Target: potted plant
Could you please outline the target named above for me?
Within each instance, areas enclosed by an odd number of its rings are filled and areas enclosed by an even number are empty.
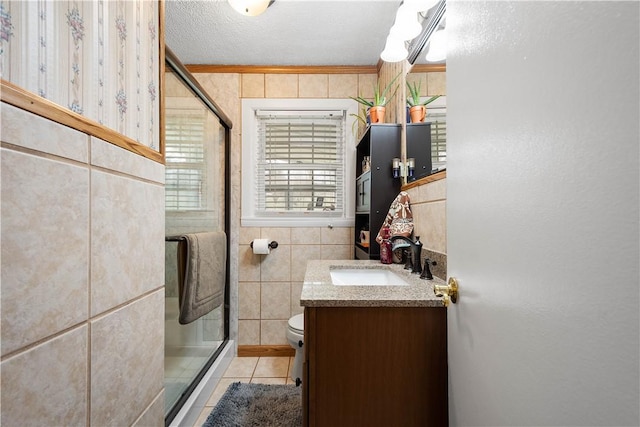
[[[420,82],[413,82],[413,84],[407,81],[407,85],[409,90],[409,95],[407,98],[407,102],[412,123],[419,122],[424,122],[426,115],[426,106],[437,99],[442,95],[436,95],[431,97],[424,101],[421,101],[420,92]]]
[[[350,114],[351,117],[352,115],[355,119],[352,125],[352,131],[354,135],[358,135],[357,134],[356,130],[359,129],[359,125],[361,124],[364,129],[367,125],[367,108],[363,105],[360,109],[358,114]]]
[[[401,74],[399,73],[381,90],[379,82],[374,86],[374,97],[371,101],[363,98],[360,96],[351,98],[368,108],[371,124],[379,123],[383,123],[386,110],[386,105],[395,95],[398,89],[398,85],[393,85]],[[387,96],[390,90],[394,92],[389,96]]]

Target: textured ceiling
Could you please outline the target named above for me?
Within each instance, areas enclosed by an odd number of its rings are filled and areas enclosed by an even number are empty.
[[[226,0],[168,0],[165,4],[166,26],[166,44],[184,64],[228,65],[321,66],[351,65],[362,66],[375,66],[384,47],[386,38],[395,18],[395,13],[400,4],[401,0],[276,0],[263,14],[256,17],[246,17],[234,11]]]

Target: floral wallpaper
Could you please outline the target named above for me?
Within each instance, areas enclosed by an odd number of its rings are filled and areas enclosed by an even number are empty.
[[[145,146],[159,151],[159,100],[157,94],[159,83],[159,42],[158,38],[159,8],[157,0],[33,0],[0,0],[0,74],[1,78],[121,133]]]

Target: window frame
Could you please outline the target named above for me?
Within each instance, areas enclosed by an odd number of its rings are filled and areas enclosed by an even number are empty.
[[[357,103],[350,99],[291,99],[283,98],[273,99],[251,98],[242,100],[242,167],[241,182],[242,194],[241,217],[241,227],[316,227],[321,226],[352,227],[354,223],[355,189],[355,166],[356,140],[348,125],[348,119],[358,112]],[[336,110],[345,111],[346,121],[345,126],[344,157],[343,204],[344,208],[341,216],[333,216],[335,212],[328,211],[327,215],[319,215],[315,211],[312,216],[306,212],[289,212],[285,215],[271,214],[267,216],[260,215],[257,211],[257,196],[258,192],[254,185],[256,178],[255,174],[257,169],[255,163],[257,146],[260,142],[258,138],[258,123],[256,117],[256,110],[293,111]]]

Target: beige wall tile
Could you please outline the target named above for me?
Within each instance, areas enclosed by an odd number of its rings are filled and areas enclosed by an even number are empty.
[[[133,425],[133,427],[141,427],[162,426],[164,423],[164,409],[165,404],[164,399],[164,389],[156,398],[149,408],[147,409]]]
[[[82,162],[88,162],[89,137],[85,134],[10,105],[3,102],[0,111],[0,134],[3,142],[55,155]]]
[[[261,330],[260,345],[284,345],[288,344],[286,337],[286,331],[288,319],[286,320],[263,320],[260,322],[261,326]]]
[[[261,228],[261,238],[267,238],[271,241],[276,241],[280,244],[287,245],[291,243],[291,228]]]
[[[242,98],[265,98],[265,74],[242,74]]]
[[[112,426],[130,425],[156,397],[164,387],[164,291],[160,290],[91,322],[91,424],[98,426]]]
[[[410,198],[411,204],[421,203],[438,200],[446,199],[446,179],[442,179],[437,181],[409,189],[407,192]]]
[[[412,85],[412,87],[415,83],[419,87],[421,96],[426,96],[428,91],[427,78],[427,73],[409,73],[406,77],[406,81]],[[409,96],[408,88],[407,90],[407,96]]]
[[[353,245],[322,245],[321,259],[327,260],[333,259],[338,260],[345,259],[353,259],[353,255],[354,249]]]
[[[260,269],[261,255],[254,255],[252,249],[249,245],[240,245],[238,251],[238,282],[251,282],[260,281]]]
[[[295,245],[300,244],[320,244],[320,228],[307,228],[297,227],[291,229],[291,243]]]
[[[291,245],[279,245],[278,248],[271,250],[270,254],[266,255],[260,255],[261,259],[260,268],[260,278],[261,282],[289,282],[291,277]]]
[[[91,164],[97,166],[153,181],[162,184],[165,182],[165,167],[163,164],[149,160],[141,156],[119,147],[94,137],[91,137]]]
[[[164,284],[164,236],[165,232],[164,215],[164,187],[98,171],[92,171],[91,193],[91,224],[92,228],[91,243],[91,314],[95,315]]]
[[[358,97],[358,74],[329,74],[329,98],[339,98]]]
[[[320,244],[311,244],[307,245],[296,245],[292,246],[291,273],[291,281],[303,281],[306,270],[307,261],[315,259],[321,259],[322,250]]]
[[[265,98],[294,98],[298,97],[298,74],[265,74]]]
[[[446,95],[446,72],[433,72],[431,73],[427,73],[427,80],[428,94],[426,94],[430,96],[437,95]]]
[[[88,380],[87,376],[88,328],[84,325],[1,362],[2,382],[2,390],[1,401],[3,426],[50,426],[54,424],[62,426],[82,426],[86,424],[87,412],[87,388]]]
[[[415,219],[414,226],[414,235],[420,235],[424,247],[440,253],[446,253],[446,201],[433,202],[413,205],[412,210]]]
[[[299,98],[327,98],[329,93],[328,86],[329,88],[329,78],[327,74],[301,74],[299,77]]]
[[[289,317],[293,316],[297,314],[303,313],[304,309],[300,304],[300,298],[303,285],[303,281],[299,282],[291,282],[291,312]]]
[[[260,345],[260,320],[238,320],[238,345]]]
[[[238,285],[239,309],[239,319],[260,319],[260,304],[261,299],[260,286],[260,282],[240,282]]]
[[[290,307],[291,287],[289,282],[277,283],[279,282],[263,282],[261,286],[261,310],[261,319],[288,319],[290,314]]]
[[[361,96],[366,99],[373,98],[374,92],[374,88],[377,83],[377,74],[358,74],[358,91],[357,96]]]
[[[328,244],[332,245],[343,244],[350,244],[353,242],[352,237],[352,233],[353,227],[336,227],[332,228],[321,228],[321,243],[324,245]]]
[[[239,234],[239,244],[244,245],[248,245],[255,239],[260,237],[260,228],[256,227],[240,227]]]
[[[220,108],[234,124],[240,123],[240,113],[241,103],[240,99],[241,81],[240,75],[236,73],[225,73],[207,74],[196,73],[195,77],[209,96],[213,99]]]
[[[6,354],[87,319],[88,315],[88,286],[89,264],[88,252],[89,208],[89,169],[1,148],[1,232],[2,354]]]

